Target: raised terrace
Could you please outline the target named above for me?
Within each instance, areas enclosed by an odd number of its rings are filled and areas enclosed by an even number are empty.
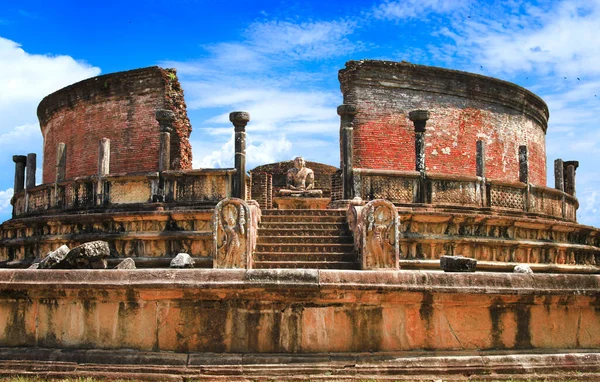
[[[577,224],[576,173],[578,161],[554,159],[554,187],[547,187],[545,142],[549,115],[546,103],[534,94],[514,84],[474,74],[407,63],[351,60],[339,73],[343,102],[340,108],[340,168],[299,158],[246,170],[246,128],[251,121],[249,112],[231,112],[235,168],[191,169],[190,127],[182,91],[174,69],[146,68],[92,78],[63,88],[43,99],[37,111],[44,139],[43,184],[35,184],[36,154],[15,155],[13,217],[0,226],[0,266],[0,299],[0,370],[46,375],[89,375],[170,380],[223,377],[350,378],[413,378],[429,375],[513,374],[598,377],[600,352],[600,229]]]

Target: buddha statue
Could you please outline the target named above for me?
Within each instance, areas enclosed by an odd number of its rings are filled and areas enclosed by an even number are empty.
[[[322,190],[314,189],[314,174],[313,170],[306,167],[305,164],[305,160],[301,157],[294,158],[294,167],[288,170],[286,178],[286,188],[279,191],[279,195],[283,196],[306,197],[322,197]]]

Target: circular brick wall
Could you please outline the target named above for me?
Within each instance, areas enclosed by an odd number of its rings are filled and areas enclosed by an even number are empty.
[[[110,173],[146,172],[158,170],[160,128],[155,116],[156,109],[168,109],[173,111],[176,117],[171,134],[171,158],[176,169],[191,169],[191,147],[188,140],[191,130],[182,91],[174,70],[150,67],[91,78],[66,87],[44,98],[38,107],[38,115],[44,140],[43,183],[55,182],[57,149],[59,143],[66,143],[66,179],[97,174],[99,141],[104,137],[111,140]]]
[[[519,169],[518,150],[520,145],[528,146],[529,183],[546,186],[546,166],[545,137],[549,113],[546,104],[536,95],[514,84],[488,77],[452,70],[416,65],[404,62],[372,61],[349,61],[339,74],[344,103],[355,106],[358,112],[354,122],[354,168],[402,170],[410,171],[415,170],[414,124],[407,118],[410,111],[421,109],[429,110],[431,115],[426,132],[426,168],[428,172],[459,175],[476,175],[476,140],[486,141],[486,178],[512,182],[519,182]]]
[[[262,165],[248,171],[252,174],[266,173],[272,175],[273,194],[276,195],[279,190],[286,187],[287,171],[294,167],[294,161],[292,160]],[[315,184],[314,188],[322,190],[325,197],[329,197],[331,193],[331,175],[338,170],[336,167],[316,162],[313,162],[305,160],[306,167],[313,170],[315,178]]]

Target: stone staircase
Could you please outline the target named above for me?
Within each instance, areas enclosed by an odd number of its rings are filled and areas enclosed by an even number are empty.
[[[254,265],[255,269],[278,268],[346,269],[358,269],[357,254],[354,248],[352,235],[346,222],[346,213],[342,210],[284,210],[271,209],[262,211],[262,218],[258,231],[258,240],[256,250],[254,254]]]

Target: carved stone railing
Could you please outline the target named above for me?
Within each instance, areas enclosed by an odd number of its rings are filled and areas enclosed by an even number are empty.
[[[355,168],[353,172],[354,176],[354,195],[358,196],[364,200],[387,199],[398,206],[419,204],[437,207],[460,207],[485,209],[501,212],[517,212],[572,221],[576,221],[576,211],[579,206],[576,198],[564,192],[555,189],[517,182],[502,182],[486,178],[429,173],[425,175],[415,171],[376,170]]]
[[[60,182],[40,185],[20,192],[14,195],[11,202],[13,206],[13,218],[48,213],[58,213],[82,210],[114,208],[129,205],[159,202],[189,204],[205,203],[213,206],[221,200],[231,196],[232,176],[236,169],[200,169],[202,170],[172,171],[126,174],[110,174],[100,179],[96,176],[77,178]]]

